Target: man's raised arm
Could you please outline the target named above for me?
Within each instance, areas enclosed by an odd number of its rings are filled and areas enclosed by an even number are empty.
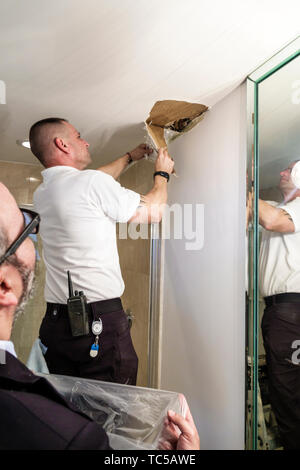
[[[275,207],[263,200],[259,200],[259,223],[267,230],[282,233],[292,233],[295,231],[295,227],[292,218],[289,213],[282,208]]]
[[[149,155],[154,151],[145,144],[141,144],[131,151],[122,156],[110,163],[100,167],[96,169],[102,171],[110,175],[115,179],[118,179],[121,174],[126,167],[133,161],[139,160],[143,158],[145,154]]]
[[[145,196],[141,196],[141,202],[135,213],[129,221],[135,223],[145,223],[160,222],[167,199],[167,189],[168,179],[165,177],[157,174],[154,179],[154,184],[152,188]],[[169,155],[166,149],[161,148],[159,150],[157,159],[155,165],[155,172],[161,172],[166,173],[169,175],[173,172],[174,162]]]

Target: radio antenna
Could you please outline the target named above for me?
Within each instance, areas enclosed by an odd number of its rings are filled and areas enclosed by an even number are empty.
[[[70,271],[67,271],[68,277],[68,281],[69,293],[69,297],[73,297],[73,285],[72,283]]]

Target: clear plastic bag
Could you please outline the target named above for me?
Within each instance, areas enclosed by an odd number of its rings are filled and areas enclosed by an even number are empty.
[[[59,392],[80,410],[90,417],[105,429],[108,435],[111,447],[116,450],[139,449],[157,450],[163,429],[163,423],[169,409],[185,416],[184,403],[178,393],[166,391],[99,381],[52,374],[38,374],[44,376]]]

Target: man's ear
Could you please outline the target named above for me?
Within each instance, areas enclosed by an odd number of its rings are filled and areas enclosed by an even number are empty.
[[[64,140],[64,139],[56,137],[54,140],[55,146],[60,150],[65,153],[69,154],[71,150],[69,146]]]
[[[13,291],[12,285],[10,279],[5,274],[5,270],[4,270],[0,268],[0,308],[3,307],[17,306],[18,304],[18,299],[16,295]]]

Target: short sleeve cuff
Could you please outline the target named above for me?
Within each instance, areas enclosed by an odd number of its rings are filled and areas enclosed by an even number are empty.
[[[119,212],[118,222],[123,223],[124,223],[128,222],[135,213],[140,203],[140,194],[137,193],[131,190],[126,189],[127,202],[126,207],[126,214],[123,210],[120,214]]]
[[[294,206],[286,204],[283,208],[291,217],[293,221],[295,228],[295,232],[299,232],[300,230],[300,200],[297,207]]]

